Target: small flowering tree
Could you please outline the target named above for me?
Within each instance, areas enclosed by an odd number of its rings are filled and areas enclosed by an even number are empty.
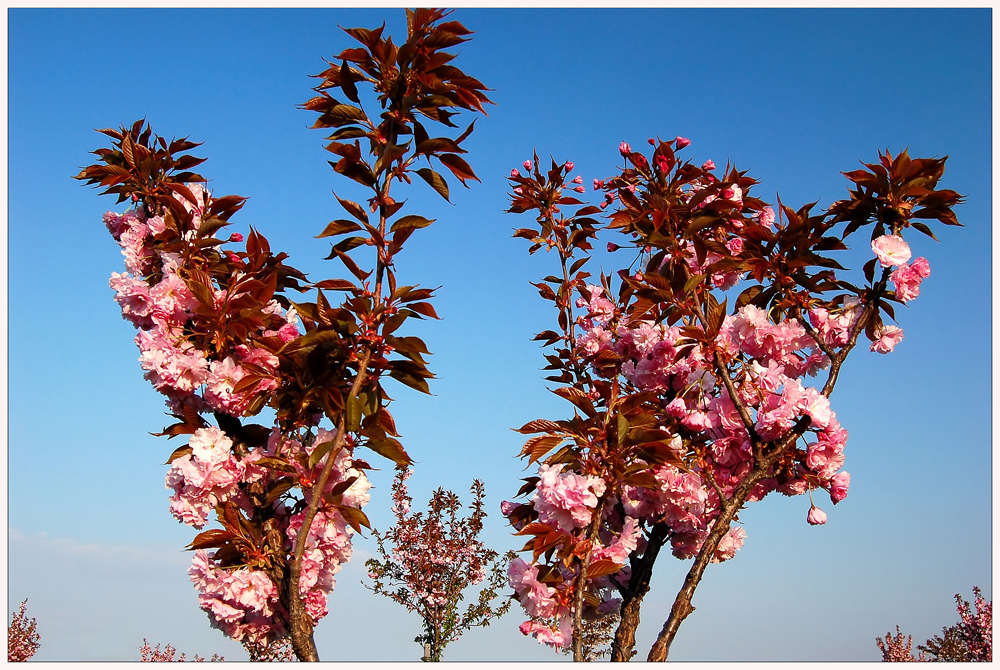
[[[28,619],[26,615],[26,608],[27,598],[21,603],[18,611],[13,612],[11,622],[8,627],[8,662],[20,662],[27,661],[37,652],[40,642],[40,636],[36,631],[37,623],[34,617]]]
[[[460,518],[461,504],[457,495],[440,488],[434,491],[429,501],[426,516],[421,512],[411,513],[412,498],[408,494],[406,483],[411,470],[401,467],[394,479],[392,489],[394,525],[384,534],[372,529],[381,559],[371,558],[366,563],[374,592],[388,597],[421,616],[425,632],[415,638],[415,642],[430,645],[429,661],[440,661],[445,647],[473,627],[490,625],[491,620],[505,614],[512,603],[508,600],[496,608],[492,604],[505,580],[504,567],[516,556],[512,551],[503,556],[485,546],[478,538],[486,515],[483,505],[485,490],[481,481],[475,480],[471,488],[473,499],[469,506],[471,515]],[[475,601],[462,614],[459,609],[466,590],[485,582]]]
[[[166,644],[162,651],[158,643],[154,649],[150,647],[147,640],[144,638],[142,647],[140,647],[140,662],[185,662],[185,654],[176,655],[176,650],[171,644]],[[210,660],[211,662],[220,662],[225,660],[224,657],[214,653]],[[204,662],[206,659],[196,654],[193,660],[196,662]]]
[[[400,465],[411,463],[387,408],[390,400],[381,383],[386,376],[421,392],[428,392],[424,342],[399,330],[409,318],[437,318],[429,289],[397,284],[393,261],[409,237],[433,221],[417,214],[398,215],[404,203],[391,197],[392,186],[418,175],[447,200],[446,179],[429,167],[414,168],[417,160],[438,161],[464,183],[477,177],[459,155],[472,124],[457,138],[430,137],[418,117],[450,126],[457,109],[483,112],[485,86],[450,64],[449,48],[465,42],[470,32],[440,10],[407,11],[407,40],[397,48],[382,28],[345,30],[362,46],[343,50],[319,77],[316,93],[303,107],[320,114],[313,127],[330,130],[328,149],[338,157],[332,169],[368,190],[367,206],[337,197],[348,218],[330,222],[318,237],[339,237],[327,259],[338,259],[351,277],[310,282],[256,231],[218,236],[246,200],[239,196],[215,197],[192,169],[205,160],[186,153],[198,145],[185,139],[166,142],[141,121],[117,131],[106,129],[113,146],[94,151],[101,160],[75,176],[136,205],[124,214],[106,213],[105,223],[124,253],[126,273],[114,273],[110,282],[125,318],[139,330],[136,340],[145,377],[163,394],[176,421],[160,435],[189,435],[188,443],[171,453],[166,483],[171,492],[171,513],[180,521],[201,530],[213,515],[221,527],[200,532],[188,548],[196,551],[190,573],[211,624],[241,643],[264,648],[289,635],[299,660],[318,660],[312,633],[325,614],[335,574],[350,557],[352,534],[369,524],[362,508],[369,501],[368,464],[354,453],[362,446]],[[243,422],[266,407],[275,413],[273,426]],[[364,270],[350,251],[372,249],[372,269]],[[291,301],[289,291],[316,290],[314,302]],[[361,101],[361,90],[369,84],[375,91],[367,113]],[[331,303],[324,290],[344,295]]]
[[[892,662],[925,661],[974,662],[992,662],[992,602],[985,600],[979,587],[973,587],[975,612],[968,602],[962,599],[960,594],[955,595],[960,621],[952,626],[943,628],[941,635],[935,636],[919,647],[919,656],[914,658],[911,651],[912,645],[912,635],[905,639],[897,626],[897,634],[894,638],[888,632],[884,641],[880,638],[876,638],[876,643],[883,655],[883,661]]]
[[[564,191],[585,192],[572,163],[555,163],[544,173],[536,156],[511,172],[511,213],[533,212],[537,225],[514,232],[531,242],[530,253],[545,249],[558,255],[558,271],[533,285],[556,306],[558,329],[540,332],[535,339],[554,349],[546,358],[555,393],[574,404],[574,417],[561,420],[535,419],[519,429],[530,436],[520,454],[539,469],[518,492],[529,501],[502,507],[530,556],[511,562],[508,580],[529,617],[520,630],[556,647],[573,646],[574,660],[584,660],[584,621],[620,615],[611,652],[612,661],[632,658],[640,607],[660,552],[667,544],[676,558],[694,560],[647,660],[664,661],[680,623],[693,611],[692,598],[708,564],[732,559],[747,535],[738,522],[739,510],[775,491],[789,496],[808,495],[807,523],[821,526],[828,517],[814,502],[814,492],[826,491],[834,505],[846,498],[851,476],[842,470],[847,433],[837,420],[829,399],[845,360],[863,334],[873,352],[888,353],[902,340],[902,329],[884,321],[895,318],[894,306],[912,302],[930,271],[927,259],[913,259],[904,235],[916,230],[933,237],[927,219],[958,226],[952,207],[962,199],[953,191],[936,189],[946,159],[912,159],[904,152],[845,174],[852,183],[850,197],[817,214],[814,203],[795,210],[780,203],[777,211],[750,193],[757,181],[731,166],[720,172],[711,160],[699,167],[677,156],[690,142],[681,136],[668,142],[650,139],[651,157],[620,144],[625,165],[614,176],[593,183],[605,196],[599,206],[589,205]],[[592,283],[583,269],[601,224],[594,216],[608,209],[607,231],[620,235],[608,251],[630,252],[625,269]],[[846,249],[845,239],[863,227],[870,228],[873,257],[863,268],[864,283],[855,284],[829,252]]]

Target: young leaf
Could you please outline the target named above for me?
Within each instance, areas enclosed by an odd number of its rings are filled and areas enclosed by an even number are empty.
[[[420,168],[415,172],[422,178],[443,197],[446,201],[450,202],[449,196],[449,192],[447,184],[441,175],[429,168]]]

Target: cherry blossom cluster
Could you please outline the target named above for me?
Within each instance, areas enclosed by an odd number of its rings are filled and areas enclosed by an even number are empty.
[[[123,251],[126,273],[113,273],[109,282],[122,309],[122,315],[140,331],[135,340],[140,352],[140,360],[146,379],[169,398],[171,407],[186,405],[201,411],[219,411],[235,416],[246,415],[249,396],[233,392],[236,385],[246,374],[245,366],[251,365],[273,373],[278,365],[277,357],[267,350],[253,344],[254,338],[278,336],[285,343],[299,336],[298,320],[293,309],[287,312],[273,299],[265,310],[267,318],[257,333],[247,334],[246,341],[228,350],[218,351],[202,338],[184,328],[195,317],[199,302],[183,276],[192,269],[189,262],[178,251],[166,251],[157,244],[157,238],[169,235],[162,216],[147,217],[140,207],[122,214],[107,211],[103,220]],[[201,184],[185,184],[197,201],[191,202],[181,196],[175,196],[192,215],[191,228],[181,232],[182,241],[194,248],[208,193]],[[234,293],[226,288],[214,288],[213,293],[214,307],[222,312]],[[254,391],[260,393],[278,387],[274,379],[265,379]],[[228,239],[233,242],[243,241],[242,235],[235,233]],[[232,277],[234,285],[243,277],[238,273]],[[230,259],[238,259],[232,251]]]
[[[113,273],[110,283],[125,318],[139,330],[136,340],[146,379],[168,398],[168,406],[178,414],[186,407],[200,413],[212,411],[239,417],[249,415],[249,393],[235,391],[250,366],[262,380],[252,390],[255,396],[276,389],[278,357],[255,342],[265,338],[284,344],[300,336],[295,309],[285,310],[274,300],[265,306],[259,328],[224,347],[211,337],[218,324],[197,328],[199,300],[184,277],[199,269],[196,255],[186,258],[163,242],[169,235],[162,216],[147,217],[141,207],[119,215],[108,211],[103,220],[123,251],[126,273]],[[249,516],[256,512],[247,494],[248,487],[262,481],[270,484],[278,474],[259,463],[262,458],[279,458],[290,464],[308,504],[312,488],[330,455],[309,461],[316,448],[333,440],[333,434],[321,428],[299,440],[274,428],[266,449],[236,450],[233,438],[215,426],[195,429],[185,449],[173,458],[166,479],[172,515],[183,523],[201,530],[212,512],[232,501]],[[249,566],[222,565],[214,552],[198,550],[189,572],[210,623],[232,638],[251,645],[266,646],[286,635],[287,613],[279,601],[278,587],[266,571]],[[326,598],[335,585],[334,575],[350,557],[353,529],[338,508],[360,508],[368,502],[369,482],[362,471],[354,468],[348,449],[339,450],[323,495],[336,499],[336,504],[324,502],[310,527],[299,587],[307,612],[314,623],[327,614]],[[302,505],[291,509],[280,497],[272,503],[270,513],[278,520],[287,551],[291,552],[305,515]],[[210,196],[200,184],[186,184],[195,201],[175,196],[193,216],[190,229],[180,233],[185,242],[194,244]],[[227,314],[227,304],[243,277],[238,271],[230,280],[232,291],[224,287],[211,289],[216,313]],[[241,243],[243,237],[236,232],[228,240]],[[238,265],[239,257],[228,251],[230,261]]]
[[[540,248],[559,251],[564,276],[544,279],[559,290],[536,284],[541,295],[557,304],[562,332],[547,331],[536,338],[558,346],[546,369],[564,371],[548,379],[569,385],[554,391],[586,411],[588,423],[535,421],[521,431],[548,434],[528,441],[522,454],[538,460],[548,446],[576,442],[540,465],[522,492],[534,492],[527,504],[504,503],[501,508],[519,534],[533,535],[534,560],[516,559],[508,569],[509,584],[530,618],[521,631],[557,648],[570,644],[576,584],[589,564],[599,566],[585,577],[584,617],[617,611],[617,593],[628,591],[630,554],[643,555],[651,528],[663,527],[675,557],[719,562],[731,559],[745,542],[746,532],[727,517],[724,532],[715,533],[710,554],[699,556],[722,511],[751,472],[740,501],[755,502],[775,491],[787,496],[809,495],[808,524],[826,524],[827,514],[814,503],[813,493],[825,489],[834,505],[846,498],[851,476],[843,470],[848,433],[839,423],[827,397],[832,386],[811,385],[807,379],[842,362],[839,352],[850,350],[861,331],[867,329],[873,352],[888,354],[902,340],[902,329],[872,317],[864,300],[878,295],[904,304],[916,298],[931,269],[926,258],[914,258],[897,225],[873,235],[869,280],[878,261],[884,270],[878,293],[845,294],[827,301],[809,291],[839,286],[834,272],[790,276],[805,263],[840,267],[818,255],[795,257],[805,238],[828,249],[847,248],[805,213],[782,209],[790,221],[777,221],[774,209],[748,194],[755,181],[728,167],[721,183],[710,160],[699,168],[678,162],[674,152],[691,144],[683,137],[659,145],[650,160],[623,142],[618,150],[630,165],[613,179],[593,181],[606,198],[597,209],[562,192],[583,179],[568,180],[573,163],[556,164],[543,176],[534,160],[511,172],[513,213],[537,210],[541,231],[520,228],[514,235],[532,241],[531,254]],[[611,282],[585,283],[575,251],[588,251],[598,223],[589,217],[621,200],[608,225],[628,234],[645,271],[620,270],[622,305],[610,295]],[[607,432],[614,428],[614,409],[622,399],[654,398],[641,440],[666,446],[656,461],[632,460],[611,469]],[[775,309],[743,293],[734,312],[725,312],[722,295],[750,276],[763,283],[769,271],[783,300]],[[786,456],[759,469],[762,445],[788,444]],[[609,443],[620,448],[632,428],[619,413],[618,438]],[[644,470],[640,483],[619,473],[626,467]],[[584,205],[572,218],[560,210],[573,204]],[[611,427],[593,423],[603,415],[611,419]],[[583,315],[573,317],[569,295]],[[608,242],[609,253],[624,248]]]
[[[200,607],[208,614],[211,625],[237,641],[256,646],[269,646],[286,634],[287,613],[280,603],[277,586],[265,571],[246,568],[222,567],[213,554],[199,549],[188,572],[199,594]],[[229,451],[228,439],[217,428],[201,429],[191,438],[192,454],[176,460],[168,478],[183,479],[182,499],[217,499],[217,504],[233,499],[250,512],[246,498],[235,485],[236,480],[251,483],[267,473],[253,462],[260,458],[282,456],[295,465],[300,481],[310,482],[316,478],[330,455],[324,455],[310,467],[307,461],[318,446],[332,439],[332,432],[319,428],[314,438],[304,443],[273,431],[266,450],[256,452],[237,462]],[[351,557],[353,530],[335,505],[323,505],[311,525],[307,539],[299,588],[309,615],[315,623],[328,614],[327,599],[335,584],[334,576]],[[354,468],[347,451],[340,451],[323,495],[327,496],[339,489],[339,505],[359,509],[369,502],[370,483],[362,471]],[[184,477],[187,470],[194,469],[198,481],[211,482],[213,478],[201,476],[201,463],[217,463],[221,460],[223,466],[216,465],[214,472],[239,471],[242,481],[234,475],[230,487],[218,494],[204,486],[192,493],[187,490],[197,488]],[[281,501],[274,501],[273,512],[286,539],[286,549],[290,551],[302,526],[304,511],[295,512]],[[211,453],[219,454],[218,460],[212,461]],[[206,457],[205,450],[214,450]]]

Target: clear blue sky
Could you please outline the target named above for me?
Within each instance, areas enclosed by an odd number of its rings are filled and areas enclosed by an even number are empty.
[[[575,162],[587,181],[613,173],[621,140],[641,147],[648,136],[689,137],[694,160],[731,161],[761,181],[757,197],[825,206],[847,194],[844,172],[888,149],[917,156],[950,156],[943,185],[969,196],[956,211],[965,228],[939,229],[940,244],[920,236],[909,241],[933,268],[916,301],[897,312],[906,337],[889,357],[856,351],[843,370],[832,404],[850,437],[846,452],[852,490],[821,528],[806,525],[807,499],[772,496],[742,513],[748,542],[732,562],[710,567],[670,655],[675,660],[878,660],[874,639],[899,624],[919,643],[957,620],[951,596],[979,584],[991,599],[991,10],[481,10],[461,9],[453,16],[476,32],[455,63],[491,88],[495,103],[465,146],[482,183],[452,186],[452,206],[418,183],[408,194],[410,210],[439,220],[414,237],[397,264],[401,282],[442,287],[435,304],[443,319],[418,329],[432,351],[432,398],[400,389],[393,412],[417,468],[409,484],[418,504],[438,485],[464,493],[475,476],[485,480],[490,508],[486,537],[496,549],[520,547],[499,515],[499,501],[513,497],[524,475],[516,427],[533,418],[568,416],[572,407],[545,391],[542,351],[530,337],[554,324],[554,316],[528,283],[550,273],[553,258],[527,256],[525,243],[510,236],[526,220],[506,213],[506,175],[533,152]],[[8,613],[25,597],[43,635],[38,660],[135,660],[143,637],[192,653],[245,659],[240,647],[209,627],[186,575],[192,531],[168,515],[164,460],[179,443],[149,436],[168,423],[160,396],[141,378],[132,326],[122,320],[107,278],[122,267],[121,254],[99,219],[115,203],[72,179],[104,138],[92,130],[147,118],[157,133],[202,141],[203,171],[215,193],[250,196],[233,229],[254,226],[315,280],[342,272],[315,234],[340,213],[331,192],[361,196],[331,170],[313,114],[296,108],[309,97],[323,61],[352,43],[337,27],[373,27],[385,20],[399,44],[406,28],[402,10],[8,10],[9,246]],[[355,558],[341,573],[316,641],[324,660],[416,660],[419,620],[360,587],[364,559],[375,545],[367,536],[355,541]],[[520,611],[449,646],[448,660],[557,660],[563,658],[517,633]],[[662,623],[688,565],[666,556],[660,560],[637,638],[643,655]],[[391,467],[383,467],[367,511],[376,528],[389,525]],[[858,269],[870,254],[862,249],[844,263]]]

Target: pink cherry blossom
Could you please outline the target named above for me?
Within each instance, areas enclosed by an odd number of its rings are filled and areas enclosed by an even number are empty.
[[[929,264],[925,258],[921,257],[916,259],[911,265],[902,264],[889,276],[895,287],[896,298],[906,303],[919,295],[920,285],[923,279],[930,275]]]
[[[884,268],[901,265],[907,262],[911,256],[911,251],[908,245],[902,237],[897,235],[884,235],[871,242],[871,246],[881,265]]]
[[[736,551],[743,547],[746,536],[745,530],[742,527],[734,526],[724,535],[717,548],[711,562],[716,563],[731,559],[735,556]]]
[[[903,330],[896,326],[889,325],[883,327],[878,339],[870,344],[870,350],[874,352],[885,354],[893,351],[895,346],[903,339]]]
[[[565,464],[550,466],[542,464],[539,468],[538,474],[540,478],[532,501],[539,516],[539,521],[564,531],[569,532],[587,525],[591,519],[593,509],[604,492],[606,484],[602,479],[592,476],[584,476],[573,473],[560,473]]]
[[[839,472],[830,480],[830,494],[832,502],[836,504],[843,500],[847,495],[850,482],[850,475],[846,472]]]
[[[559,622],[557,628],[554,629],[539,622],[533,621],[527,621],[518,626],[522,634],[535,637],[538,642],[544,643],[555,648],[568,647],[572,641],[572,621],[570,617],[562,617]]]

